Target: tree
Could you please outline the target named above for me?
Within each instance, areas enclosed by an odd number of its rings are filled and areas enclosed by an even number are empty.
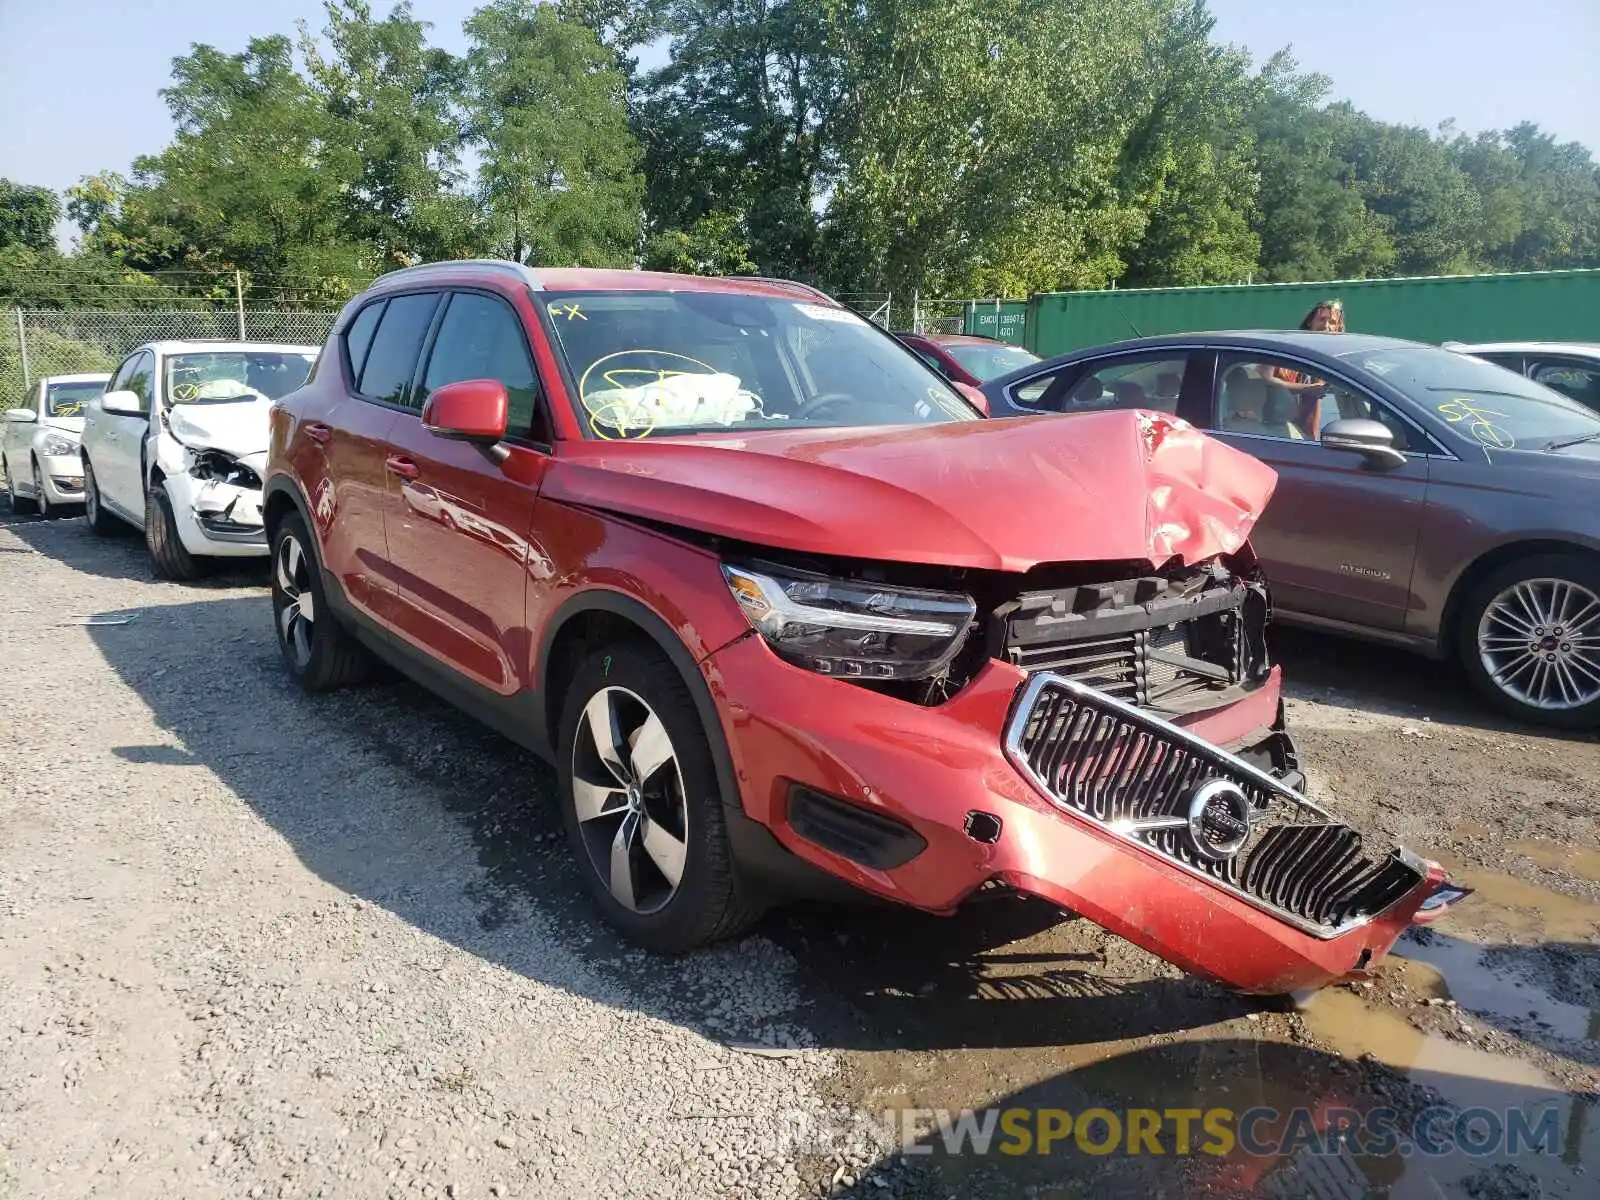
[[[758,269],[750,257],[749,247],[737,218],[728,213],[716,212],[700,218],[688,229],[671,228],[654,234],[645,245],[642,264],[645,269],[681,273],[718,276],[752,274]]]
[[[470,199],[453,189],[463,181],[458,162],[464,135],[459,114],[465,82],[463,63],[445,51],[425,44],[426,23],[414,19],[408,3],[400,3],[380,22],[363,0],[327,0],[326,54],[301,24],[301,46],[309,79],[308,90],[326,114],[325,167],[346,184],[340,195],[341,226],[346,237],[372,245],[387,266],[471,254],[481,241]]]
[[[1260,238],[1261,279],[1275,281],[1362,278],[1390,274],[1398,254],[1383,221],[1368,209],[1351,167],[1340,154],[1346,139],[1341,115],[1321,108],[1331,84],[1325,76],[1302,74],[1288,50],[1269,58],[1256,79],[1257,96],[1252,113],[1260,187],[1254,227]]]
[[[173,143],[160,154],[136,160],[133,182],[121,196],[112,230],[95,235],[105,248],[119,253],[132,266],[151,271],[172,268],[217,272],[239,268],[260,275],[370,275],[369,255],[342,230],[345,186],[327,158],[333,132],[329,116],[295,66],[292,43],[284,36],[251,39],[244,53],[229,55],[203,44],[173,62],[174,83],[163,92],[177,129]],[[103,222],[110,206],[105,196],[92,186],[79,207],[84,216]]]
[[[61,204],[55,193],[47,188],[18,184],[0,177],[0,249],[15,246],[36,250],[45,250],[54,247],[54,226],[61,218]]]
[[[643,146],[648,230],[653,235],[672,229],[689,230],[714,213],[730,213],[746,231],[750,255],[762,271],[815,278],[820,270],[819,209],[837,177],[840,147],[850,120],[850,41],[862,18],[852,7],[829,0],[658,0],[659,28],[668,40],[669,62],[639,78],[633,108],[635,130]]]
[[[624,76],[588,27],[532,0],[497,0],[475,12],[466,27],[471,41],[471,132],[481,147],[479,193],[497,254],[540,265],[632,266],[639,246],[644,182],[638,171],[639,149],[627,125]]]

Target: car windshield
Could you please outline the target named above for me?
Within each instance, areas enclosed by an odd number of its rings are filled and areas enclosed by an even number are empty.
[[[46,416],[60,418],[81,417],[85,414],[87,403],[103,392],[105,385],[103,381],[67,382],[47,385],[45,401]]]
[[[947,385],[936,380],[909,350],[847,309],[784,298],[728,292],[620,292],[540,294],[577,391],[579,418],[594,436],[609,438],[774,428],[902,425],[980,419],[978,413]]]
[[[1039,361],[1038,357],[1021,348],[1000,344],[992,346],[966,343],[943,344],[942,349],[973,375],[984,382]]]
[[[264,351],[222,351],[171,355],[166,360],[166,396],[174,404],[221,402],[263,398],[277,400],[300,387],[305,381],[315,357],[315,353],[300,351]]]
[[[1427,347],[1406,347],[1359,351],[1342,355],[1342,360],[1377,375],[1467,437],[1491,449],[1545,449],[1568,440],[1600,435],[1600,415],[1558,392],[1503,367],[1446,350]]]

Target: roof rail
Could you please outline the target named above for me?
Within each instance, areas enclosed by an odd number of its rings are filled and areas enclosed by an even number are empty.
[[[820,289],[792,280],[775,277],[747,276],[740,276],[731,278],[741,278],[749,280],[787,288],[836,304],[836,300]]]
[[[375,282],[381,282],[398,278],[412,279],[425,278],[432,274],[444,273],[451,269],[463,267],[495,271],[513,276],[533,289],[542,290],[542,285],[530,268],[509,260],[493,259],[464,259],[460,260],[443,260],[406,267],[380,275]]]

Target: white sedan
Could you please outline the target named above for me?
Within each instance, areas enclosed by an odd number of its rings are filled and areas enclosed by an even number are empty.
[[[85,515],[95,533],[111,533],[120,520],[143,530],[152,562],[161,577],[180,580],[197,578],[209,558],[266,557],[268,550],[262,519],[262,478],[268,446],[270,405],[302,384],[321,348],[263,343],[151,342],[130,354],[89,409],[82,438]]]
[[[102,373],[57,375],[41,378],[31,387],[22,406],[5,411],[0,429],[0,471],[14,512],[27,512],[36,509],[47,516],[53,507],[80,504],[83,500],[83,484],[79,445],[87,405],[102,392],[110,376]]]

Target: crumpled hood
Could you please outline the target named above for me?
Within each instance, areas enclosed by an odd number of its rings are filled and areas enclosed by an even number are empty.
[[[69,417],[47,416],[40,421],[40,427],[57,430],[75,435],[81,435],[85,427],[84,417]]]
[[[239,457],[267,452],[270,440],[269,423],[271,401],[263,395],[254,398],[236,401],[175,404],[168,412],[168,428],[179,442],[191,449],[217,449]]]
[[[1189,563],[1239,548],[1276,487],[1274,470],[1171,417],[1131,411],[881,428],[766,430],[738,434],[564,444],[540,492],[560,502],[629,514],[759,545],[847,557],[1014,571],[1049,562],[1143,560],[1157,566],[1176,556]]]

